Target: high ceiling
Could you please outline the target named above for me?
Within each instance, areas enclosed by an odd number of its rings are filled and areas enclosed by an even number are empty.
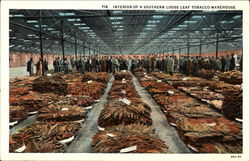
[[[90,54],[142,54],[161,53],[165,52],[198,53],[200,48],[200,44],[202,44],[202,52],[211,52],[215,51],[215,45],[217,40],[219,43],[219,50],[227,50],[242,49],[242,11],[193,11],[183,10],[179,11],[175,10],[168,11],[152,10],[59,10],[10,10],[10,51],[40,52],[40,28],[42,32],[43,48],[43,53],[62,54],[62,31],[63,29],[65,52],[67,54],[75,54],[75,49],[79,55],[84,53],[89,54],[89,46],[91,50]]]

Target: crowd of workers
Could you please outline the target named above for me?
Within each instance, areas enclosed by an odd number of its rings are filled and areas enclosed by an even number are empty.
[[[115,73],[116,71],[125,70],[133,71],[136,68],[141,67],[147,69],[147,72],[151,72],[157,69],[165,72],[171,74],[177,72],[183,73],[189,75],[194,74],[200,70],[205,69],[224,72],[236,69],[236,62],[234,54],[231,54],[231,56],[213,57],[198,57],[180,56],[178,59],[176,56],[170,55],[162,56],[164,55],[149,55],[140,57],[136,56],[129,56],[125,58],[124,56],[102,56],[78,57],[78,59],[70,58],[69,60],[57,57],[53,62],[54,72],[61,72],[68,73],[70,69],[75,69],[83,73],[86,72],[102,72]],[[35,75],[40,76],[41,74],[42,64],[40,59],[35,65],[37,70]],[[27,64],[27,72],[28,70],[32,76],[33,74],[32,66],[33,64],[32,57]],[[237,63],[239,66],[238,70],[242,71],[242,56],[238,56]],[[45,73],[48,69],[48,63],[46,59],[44,61],[44,65]]]

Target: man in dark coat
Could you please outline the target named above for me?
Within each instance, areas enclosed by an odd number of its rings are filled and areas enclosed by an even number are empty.
[[[230,65],[230,70],[234,70],[235,68],[235,61],[234,54],[231,54]]]
[[[221,60],[221,72],[224,72],[225,65],[226,63],[223,55],[220,60]]]
[[[33,69],[34,63],[33,62],[33,58],[29,58],[31,59],[27,62],[27,70],[29,73],[31,77],[33,74]]]

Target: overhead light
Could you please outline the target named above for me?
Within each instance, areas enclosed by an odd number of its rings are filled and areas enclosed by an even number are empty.
[[[38,23],[38,21],[36,20],[27,20],[27,23]]]
[[[181,28],[172,28],[172,30],[181,30]]]
[[[11,39],[17,39],[17,37],[11,37]]]
[[[9,48],[11,48],[15,46],[16,45],[10,45]]]
[[[117,31],[123,31],[123,29],[119,29],[121,28],[117,29]]]
[[[230,21],[227,23],[234,23],[236,21]]]
[[[160,19],[164,17],[163,15],[156,15],[152,16],[154,19]]]

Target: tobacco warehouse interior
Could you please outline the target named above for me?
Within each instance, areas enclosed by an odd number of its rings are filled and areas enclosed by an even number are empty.
[[[196,10],[68,10],[13,10],[9,12],[9,153],[16,153],[162,153],[166,154],[185,153],[242,153],[242,63],[243,59],[242,28],[242,11],[236,11],[212,10],[208,11]]]

